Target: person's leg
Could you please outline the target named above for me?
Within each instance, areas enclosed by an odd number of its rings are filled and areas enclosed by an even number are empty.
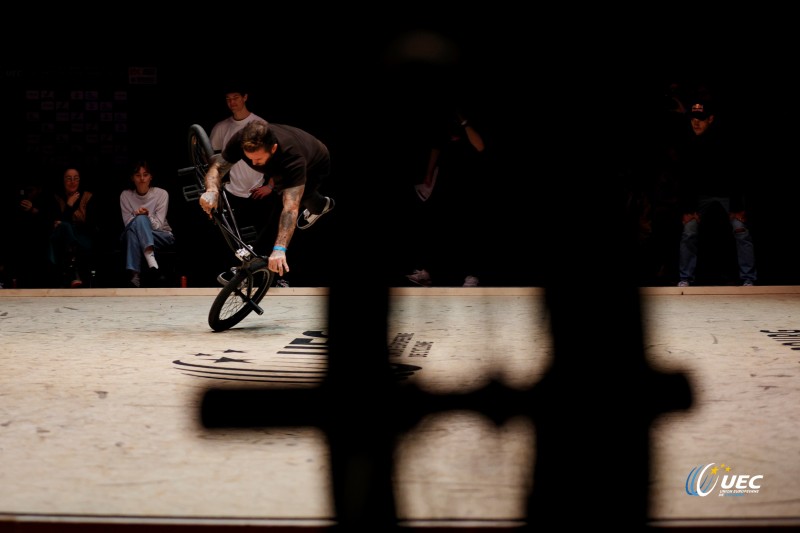
[[[739,219],[732,217],[730,221],[736,245],[740,279],[743,282],[751,284],[757,280],[757,273],[755,263],[755,257],[752,236],[745,222]]]
[[[153,246],[156,251],[167,250],[173,247],[175,243],[175,239],[174,235],[170,232],[163,231],[157,230],[153,230],[152,235],[154,244]]]
[[[731,202],[729,197],[720,197],[713,199],[719,203],[728,214],[736,246],[738,264],[739,268],[739,275],[742,282],[748,285],[752,285],[757,278],[753,240],[746,221],[743,216],[735,216],[730,212]]]
[[[150,269],[149,275],[153,276],[152,282],[156,283],[159,286],[164,286],[168,281],[168,276],[170,276],[170,263],[163,260],[167,259],[164,255],[160,256],[162,260],[160,264],[156,263],[156,255],[162,252],[166,252],[172,249],[175,243],[175,236],[170,232],[158,230],[152,230],[152,235],[154,244],[152,250],[154,254],[151,261],[157,266]],[[147,259],[148,250],[145,250],[145,258]]]
[[[327,177],[330,170],[329,163],[323,167],[319,167],[312,176],[309,176],[301,203],[302,210],[298,218],[297,223],[298,229],[307,229],[316,222],[319,218],[332,210],[335,206],[334,198],[322,195],[319,191],[320,186]]]
[[[127,226],[124,233],[124,238],[126,245],[126,269],[133,272],[141,272],[142,260],[148,248],[152,253],[154,242],[152,227],[148,217],[144,216],[137,216]]]
[[[697,246],[699,223],[699,217],[692,217],[684,222],[680,242],[679,269],[680,281],[692,282],[694,281],[697,263]]]
[[[50,261],[55,265],[59,265],[63,264],[68,255],[70,245],[74,240],[72,228],[71,224],[67,222],[62,222],[53,229],[50,238],[50,254],[49,252]]]
[[[54,228],[50,238],[50,261],[58,269],[58,275],[62,277],[61,283],[67,282],[74,287],[80,285],[80,278],[77,271],[76,258],[78,246],[78,242],[75,235],[74,227],[71,223],[62,221],[59,225]]]
[[[317,189],[308,191],[303,196],[301,204],[302,208],[307,209],[311,215],[320,215],[326,207],[328,201],[327,197],[322,195]]]

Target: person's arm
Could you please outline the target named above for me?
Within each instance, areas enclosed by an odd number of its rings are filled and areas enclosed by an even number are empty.
[[[273,192],[275,185],[273,178],[270,178],[267,183],[258,187],[254,187],[250,190],[252,198],[256,200],[262,199],[267,197]]]
[[[57,224],[61,222],[73,222],[73,217],[80,204],[79,203],[81,192],[77,191],[69,196],[57,197],[57,201],[59,208]]]
[[[438,160],[441,153],[441,150],[438,148],[432,148],[429,158],[425,176],[423,182],[428,188],[433,188],[434,182],[435,172],[438,164]]]
[[[127,194],[124,190],[120,195],[120,210],[123,223],[125,227],[135,218],[136,214],[136,208],[133,204],[131,200],[131,195]]]
[[[205,184],[206,190],[201,196],[199,200],[201,207],[210,217],[213,209],[217,208],[218,202],[218,196],[222,178],[231,168],[233,164],[218,156],[214,160],[209,167],[205,176]]]
[[[162,189],[157,198],[157,202],[154,210],[149,213],[148,215],[151,222],[151,225],[154,230],[162,230],[166,225],[167,211],[168,213],[169,196],[166,190]]]
[[[91,191],[81,191],[79,197],[73,206],[74,210],[72,214],[72,221],[78,224],[83,224],[87,222],[88,212],[88,204],[92,196]]]
[[[457,113],[457,117],[459,124],[464,130],[470,143],[479,152],[483,152],[485,148],[484,142],[481,136],[470,123],[461,113]]]
[[[233,164],[220,157],[216,157],[207,170],[205,177],[205,183],[206,191],[211,192],[219,192],[219,187],[221,186],[222,176],[226,175],[230,170]]]
[[[464,128],[467,135],[468,139],[474,148],[479,152],[483,152],[485,148],[485,145],[483,140],[479,133],[468,123]]]
[[[282,210],[278,222],[277,234],[272,252],[268,260],[268,268],[282,276],[285,272],[289,272],[289,266],[286,257],[286,252],[293,235],[296,226],[300,208],[300,202],[306,185],[299,185],[284,189],[282,193]]]
[[[212,128],[209,134],[209,139],[212,149],[215,154],[221,152],[224,146],[223,140],[222,125],[224,123],[224,119],[223,121],[217,122]]]

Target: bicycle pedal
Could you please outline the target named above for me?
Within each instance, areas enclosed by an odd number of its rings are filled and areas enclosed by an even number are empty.
[[[187,202],[197,201],[203,195],[204,189],[197,184],[193,185],[189,185],[182,188],[184,197]]]

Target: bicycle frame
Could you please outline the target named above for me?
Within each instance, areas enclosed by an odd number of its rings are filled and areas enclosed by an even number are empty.
[[[239,260],[244,262],[260,256],[254,251],[253,244],[257,236],[256,228],[250,227],[240,228],[237,222],[229,201],[227,193],[223,185],[219,193],[218,207],[212,211],[212,216],[216,224],[220,229],[226,242]],[[183,197],[188,202],[197,202],[205,190],[205,185],[202,177],[198,177],[198,183],[183,187]],[[197,176],[196,167],[188,167],[179,170],[179,176],[193,173]]]

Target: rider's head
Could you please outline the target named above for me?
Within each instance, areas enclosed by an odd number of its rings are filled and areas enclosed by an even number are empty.
[[[277,140],[268,124],[264,121],[257,120],[249,123],[242,129],[241,146],[246,156],[252,161],[254,165],[264,165],[268,160],[276,151],[278,147]]]

